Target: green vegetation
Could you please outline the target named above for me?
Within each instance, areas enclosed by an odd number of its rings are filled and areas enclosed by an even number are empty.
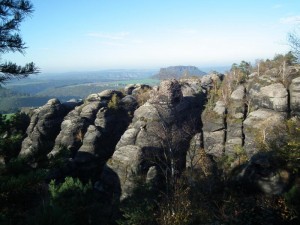
[[[166,196],[163,192],[155,191],[147,186],[139,186],[135,191],[132,197],[124,201],[121,205],[121,209],[124,217],[117,223],[122,225],[143,224],[151,225],[192,224],[283,224],[297,224],[297,213],[295,206],[289,207],[289,201],[283,196],[268,196],[261,194],[249,194],[242,189],[236,184],[232,185],[228,180],[217,180],[212,177],[198,176],[187,173],[176,183],[174,191],[171,196]],[[291,199],[291,203],[300,202],[292,197],[299,196],[299,192],[293,191],[285,196]],[[193,183],[190,183],[193,175]]]
[[[117,111],[119,108],[120,98],[116,95],[118,94],[113,94],[113,95],[111,99],[108,103],[108,109],[115,111]]]
[[[30,15],[33,11],[33,6],[30,1],[26,0],[8,0],[0,2],[0,11],[1,19],[0,28],[1,34],[0,57],[2,61],[2,54],[12,52],[18,52],[24,54],[26,47],[19,33],[20,23],[24,20],[26,16]],[[26,77],[31,74],[37,73],[38,71],[37,67],[33,63],[29,63],[24,66],[20,66],[15,63],[11,62],[6,62],[4,63],[0,62],[0,85],[9,80],[15,78],[22,78]]]
[[[17,114],[1,115],[0,113],[0,157],[1,157],[7,162],[12,158],[16,157],[19,153],[21,146],[22,141],[25,137],[25,133],[27,128],[29,124],[29,117],[23,113],[15,113]]]
[[[50,97],[40,97],[36,96],[30,97],[25,96],[19,97],[15,96],[17,97],[11,97],[1,98],[0,101],[0,113],[14,113],[20,110],[21,108],[26,107],[38,107],[47,103],[48,100],[52,98]]]

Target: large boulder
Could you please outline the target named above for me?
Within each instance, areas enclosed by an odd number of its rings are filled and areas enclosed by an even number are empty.
[[[249,91],[249,96],[253,105],[257,108],[262,108],[271,109],[280,112],[287,112],[288,108],[288,93],[286,89],[283,85],[282,83],[273,83],[266,86],[262,84],[256,83]]]
[[[181,88],[183,96],[191,96],[199,94],[202,92],[201,83],[201,79],[199,78],[183,78],[185,79],[180,79]]]

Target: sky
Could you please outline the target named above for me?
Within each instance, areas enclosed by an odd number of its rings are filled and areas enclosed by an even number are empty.
[[[191,65],[200,67],[225,66],[238,63],[242,60],[252,62],[256,59],[273,58],[275,54],[284,54],[290,50],[287,40],[287,34],[294,31],[300,23],[300,0],[175,0],[32,0],[35,12],[21,24],[21,34],[28,48],[25,55],[15,53],[2,56],[4,60],[11,60],[19,64],[33,61],[45,73],[80,71],[92,71],[110,69],[151,69],[179,65]]]

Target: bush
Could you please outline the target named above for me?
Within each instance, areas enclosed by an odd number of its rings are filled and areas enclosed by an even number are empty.
[[[122,214],[122,218],[116,221],[120,225],[135,225],[140,224],[149,225],[153,225],[157,224],[156,221],[157,207],[157,203],[159,196],[156,191],[152,189],[148,184],[141,184],[136,187],[131,196],[123,201],[120,206],[120,210]]]
[[[44,170],[31,170],[25,167],[23,161],[19,160],[14,160],[9,163],[7,168],[2,169],[0,179],[0,224],[24,224],[24,219],[28,216],[29,210],[37,206],[42,198],[47,195],[47,190],[45,185],[44,180],[48,172]]]
[[[119,108],[120,98],[116,95],[118,94],[113,94],[112,98],[111,99],[108,103],[108,109],[110,109],[114,111],[117,111]]]
[[[51,181],[49,185],[50,199],[49,204],[51,205],[46,208],[51,211],[45,211],[45,216],[48,216],[48,212],[51,213],[55,213],[59,214],[61,210],[67,215],[70,221],[74,221],[74,224],[78,225],[89,224],[109,224],[111,219],[112,213],[112,208],[110,202],[105,201],[97,192],[93,190],[93,187],[91,182],[84,184],[79,179],[70,177],[66,177],[64,182],[60,184],[56,184],[54,180]]]

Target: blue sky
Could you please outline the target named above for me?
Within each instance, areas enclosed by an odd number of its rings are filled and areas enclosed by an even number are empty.
[[[230,65],[241,60],[252,61],[256,59],[272,58],[275,54],[286,53],[289,49],[287,42],[287,33],[294,30],[300,20],[300,0],[236,0],[146,0],[32,0],[35,10],[32,16],[22,23],[21,34],[28,47],[25,56],[16,53],[4,55],[2,59],[9,59],[21,64],[32,61],[44,72],[60,72],[111,69],[143,69],[164,67],[174,65],[193,65],[201,67]]]

